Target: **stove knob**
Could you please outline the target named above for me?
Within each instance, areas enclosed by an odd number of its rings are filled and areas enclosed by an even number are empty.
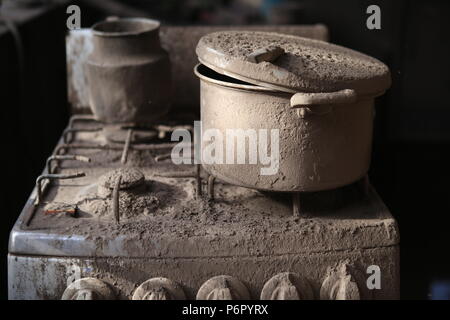
[[[354,277],[357,273],[357,271],[352,269],[347,263],[341,263],[336,269],[329,271],[328,275],[323,282],[320,292],[320,296],[321,300],[360,300],[361,296],[360,291]]]
[[[112,289],[110,285],[98,279],[94,278],[83,278],[73,282],[67,287],[62,296],[61,300],[114,300],[115,298],[114,290]]]
[[[234,300],[234,296],[233,296],[231,291],[230,288],[215,288],[207,295],[206,300]]]
[[[356,282],[352,280],[350,274],[338,280],[333,286],[330,292],[330,297],[334,300],[360,300],[359,290]]]
[[[203,283],[198,292],[196,298],[198,300],[250,300],[250,294],[244,284],[239,280],[231,276],[224,275],[220,275],[212,278]]]
[[[186,298],[183,290],[181,286],[169,279],[161,277],[157,277],[148,280],[141,284],[136,290],[133,295],[132,300],[185,300]]]
[[[267,281],[262,290],[261,295],[261,300],[310,300],[314,299],[314,295],[311,287],[308,281],[299,275],[295,273],[285,272],[276,275]]]
[[[170,295],[168,291],[167,290],[163,288],[158,288],[160,289],[154,289],[144,294],[144,295],[141,300],[172,300]]]

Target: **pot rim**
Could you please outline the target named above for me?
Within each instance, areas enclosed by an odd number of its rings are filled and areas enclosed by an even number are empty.
[[[198,63],[194,68],[194,72],[197,77],[204,81],[218,85],[232,88],[244,90],[257,91],[271,93],[284,94],[288,94],[288,93],[274,89],[264,87],[252,84],[241,84],[229,82],[212,78],[205,75],[201,73],[198,69],[202,66],[206,67],[215,72],[217,72],[203,63]],[[240,79],[235,79],[238,80]]]
[[[234,79],[242,82],[246,82],[242,80],[234,78],[233,75],[225,73],[219,73],[215,70],[211,68],[205,63],[198,63],[194,68],[194,74],[202,80],[209,83],[234,89],[246,91],[251,91],[264,93],[273,94],[284,96],[291,96],[296,94],[297,92],[292,93],[284,91],[278,90],[274,88],[259,86],[255,84],[241,84],[229,82],[212,78],[201,73],[198,69],[202,66],[207,68],[214,72]],[[384,91],[374,93],[370,94],[359,95],[357,100],[373,99],[380,96],[384,94]],[[320,92],[316,93],[320,95]],[[310,94],[316,94],[315,92]]]
[[[119,19],[107,20],[101,21],[94,24],[91,28],[93,35],[104,37],[116,37],[131,36],[135,36],[154,31],[160,29],[160,22],[157,20],[145,18],[117,18]],[[121,22],[130,23],[137,22],[141,23],[141,27],[134,31],[114,31],[114,32],[98,30],[99,26],[104,26],[110,24],[119,23]],[[147,26],[144,25],[147,24]]]

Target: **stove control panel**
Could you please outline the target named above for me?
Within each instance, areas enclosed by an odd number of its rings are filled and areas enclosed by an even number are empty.
[[[173,272],[164,264],[155,266],[153,260],[144,261],[127,259],[98,261],[75,259],[15,256],[10,254],[8,258],[10,291],[8,299],[35,299],[90,300],[185,300],[189,299],[206,300],[312,300],[356,300],[393,299],[391,291],[386,291],[385,286],[377,290],[372,289],[367,285],[369,277],[365,271],[367,265],[347,259],[335,259],[326,265],[321,265],[319,270],[313,273],[297,268],[289,272],[271,273],[267,272],[245,273],[236,277],[238,273],[228,274],[207,272],[200,274],[204,270],[195,274],[179,272],[185,265],[176,265]],[[156,273],[165,267],[165,277],[144,277]],[[384,281],[393,281],[389,269],[383,269],[385,276]],[[133,275],[142,270],[146,273],[138,281]],[[218,264],[221,270],[229,268],[231,264],[224,267]],[[80,273],[73,273],[74,268]],[[15,279],[25,279],[19,282]]]

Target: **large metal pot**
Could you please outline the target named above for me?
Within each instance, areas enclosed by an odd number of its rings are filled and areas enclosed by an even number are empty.
[[[203,163],[204,170],[229,183],[262,190],[288,192],[316,191],[330,189],[349,184],[361,178],[367,173],[370,162],[374,107],[374,97],[381,94],[390,83],[389,71],[381,62],[358,53],[355,57],[370,62],[375,74],[369,82],[365,73],[359,80],[357,72],[352,72],[353,81],[349,81],[342,71],[339,75],[343,83],[334,80],[332,76],[320,82],[313,77],[308,78],[308,68],[302,68],[302,73],[297,78],[292,69],[288,71],[280,66],[291,64],[298,58],[297,52],[289,54],[290,47],[298,45],[298,37],[271,34],[239,32],[228,37],[229,33],[212,34],[201,40],[197,48],[197,53],[202,64],[196,66],[195,71],[201,82],[201,116],[203,133],[210,129],[219,130],[224,138],[224,154],[231,141],[227,141],[227,129],[262,129],[279,129],[279,158],[278,171],[263,175],[261,169],[269,166],[262,163],[251,164],[248,157],[245,163]],[[238,56],[226,47],[224,39],[242,39],[246,39],[245,43],[249,48],[240,52],[244,57]],[[254,51],[255,47],[260,45],[268,35],[269,41],[276,39],[287,39],[283,48],[273,46]],[[337,51],[342,55],[356,55],[354,51],[319,42],[333,54]],[[317,45],[316,41],[299,38],[302,45]],[[300,83],[302,87],[288,86],[284,80],[291,76],[290,83]],[[212,141],[202,139],[202,153]],[[235,139],[234,148],[235,155],[242,147]],[[255,62],[255,57],[262,57],[263,61]],[[270,77],[278,72],[281,77]],[[291,54],[283,60],[282,55]],[[221,45],[214,41],[219,38]],[[243,148],[249,148],[248,142]],[[255,44],[248,39],[255,39]]]
[[[131,123],[144,124],[155,121],[168,112],[171,92],[170,63],[168,54],[161,48],[159,38],[159,22],[154,20],[139,18],[126,18],[109,20],[97,23],[92,28],[94,49],[87,62],[87,73],[90,90],[90,105],[97,120],[107,123]]]

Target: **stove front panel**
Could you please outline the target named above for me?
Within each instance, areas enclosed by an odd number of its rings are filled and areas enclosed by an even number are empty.
[[[226,257],[162,259],[141,258],[77,258],[41,257],[8,255],[8,263],[9,299],[60,299],[67,286],[78,278],[93,277],[104,281],[114,288],[117,299],[131,299],[136,288],[146,280],[156,277],[165,277],[179,284],[183,289],[187,299],[195,299],[198,290],[203,283],[214,276],[223,275],[235,276],[248,288],[252,299],[259,300],[264,285],[271,277],[283,272],[295,272],[310,284],[314,299],[320,299],[320,290],[325,279],[341,262],[352,266],[352,277],[357,284],[362,299],[399,299],[399,250],[398,245],[371,249],[313,253],[302,255],[298,254],[273,256]],[[381,289],[368,290],[366,281],[370,276],[366,269],[372,265],[376,265],[380,268]],[[358,274],[353,273],[358,269]]]

